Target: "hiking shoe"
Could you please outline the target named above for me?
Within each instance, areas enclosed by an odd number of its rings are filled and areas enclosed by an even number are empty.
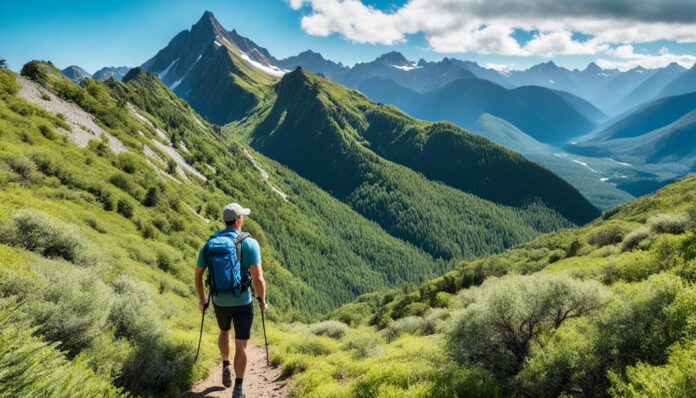
[[[229,366],[224,366],[222,372],[222,384],[227,388],[231,387],[232,383],[231,372],[231,367]]]
[[[235,384],[233,391],[232,398],[245,398],[245,396],[242,391],[242,386],[241,384],[237,384],[236,386]]]

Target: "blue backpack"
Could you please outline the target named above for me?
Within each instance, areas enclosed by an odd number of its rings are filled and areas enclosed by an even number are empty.
[[[242,278],[241,271],[242,241],[250,236],[250,234],[241,232],[236,234],[231,232],[224,232],[211,236],[207,242],[204,249],[204,254],[208,271],[208,283],[214,296],[221,292],[232,292],[234,296],[239,296],[249,285],[249,278],[247,274]]]

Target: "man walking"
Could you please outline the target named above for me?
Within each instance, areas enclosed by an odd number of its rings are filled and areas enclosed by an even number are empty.
[[[213,235],[200,250],[195,273],[195,286],[201,311],[205,311],[206,301],[203,283],[203,275],[208,267],[209,278],[212,273],[211,287],[213,291],[213,307],[220,331],[218,343],[223,362],[222,382],[225,387],[232,386],[230,363],[230,341],[229,330],[234,326],[235,350],[233,362],[235,374],[235,381],[232,398],[244,398],[242,387],[247,360],[245,351],[250,334],[254,313],[253,301],[249,286],[251,281],[258,300],[261,311],[265,312],[268,306],[265,300],[265,282],[262,270],[260,249],[257,241],[248,234],[241,231],[245,215],[250,215],[250,209],[244,208],[235,202],[224,207],[223,218],[226,228]],[[219,253],[224,254],[226,246],[230,253],[236,254],[239,274],[237,278],[239,283],[235,282],[233,266],[229,266],[226,274],[213,271],[212,267],[219,267],[220,260],[214,256]],[[232,280],[223,287],[221,280],[226,278]],[[229,256],[221,256],[234,266],[234,259],[230,261]],[[222,243],[215,246],[213,241]]]

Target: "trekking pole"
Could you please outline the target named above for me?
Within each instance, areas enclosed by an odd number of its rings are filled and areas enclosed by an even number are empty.
[[[202,338],[203,329],[204,325],[204,320],[207,309],[209,305],[210,299],[210,291],[209,291],[204,308],[202,312],[202,316],[200,328],[199,338],[197,351],[194,360],[194,362],[196,362],[199,356]]]
[[[266,357],[267,366],[271,367],[270,366],[268,348],[268,344],[266,332],[265,323],[265,319],[264,312],[262,308],[261,308],[262,325],[264,336],[265,343]],[[261,307],[261,303],[259,299],[259,307]]]

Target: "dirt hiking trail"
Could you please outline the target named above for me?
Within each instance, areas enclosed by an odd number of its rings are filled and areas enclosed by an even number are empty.
[[[286,380],[278,380],[280,373],[280,369],[266,366],[265,347],[253,346],[247,347],[247,365],[246,374],[244,380],[244,391],[246,398],[284,398],[288,397],[289,388]],[[208,377],[198,383],[189,391],[179,396],[179,398],[215,398],[219,397],[230,398],[232,394],[232,387],[226,389],[222,384],[221,378],[222,366],[223,365],[219,364],[211,369]]]

